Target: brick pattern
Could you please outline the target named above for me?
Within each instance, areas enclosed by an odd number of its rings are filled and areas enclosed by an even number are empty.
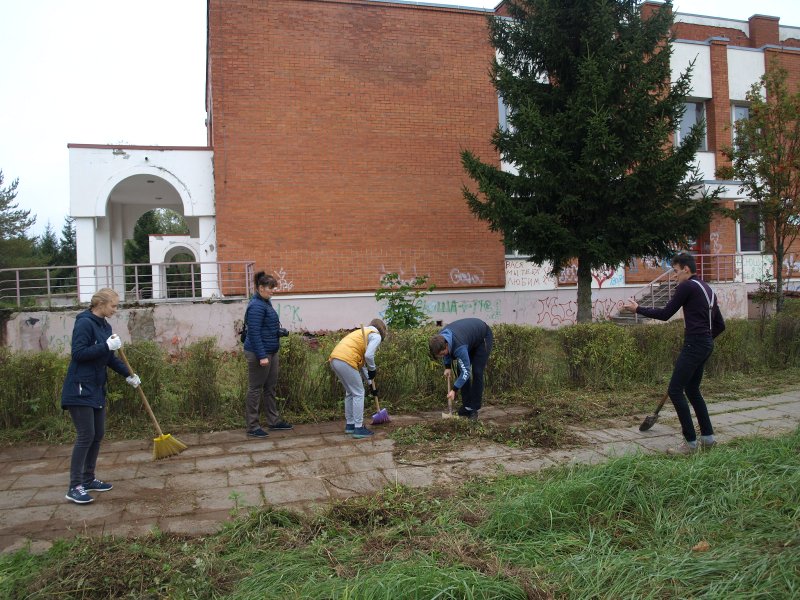
[[[406,277],[427,273],[439,288],[504,286],[504,253],[500,237],[468,212],[461,189],[473,185],[460,164],[461,149],[471,149],[486,161],[498,160],[489,140],[497,124],[497,98],[486,74],[494,52],[488,41],[485,14],[463,9],[353,0],[209,0],[208,80],[209,142],[214,147],[218,252],[220,260],[255,260],[257,268],[282,274],[296,292],[375,291],[382,274],[395,271]],[[725,160],[720,150],[731,143],[726,46],[762,47],[765,43],[800,47],[800,40],[779,41],[777,19],[755,16],[750,19],[751,38],[739,29],[676,23],[673,32],[676,38],[704,41],[719,35],[731,40],[711,42],[712,98],[706,103],[709,150],[715,151],[718,165]],[[736,252],[735,223],[715,219],[700,241],[718,254]],[[789,70],[793,86],[800,86],[800,52],[767,49],[768,60],[774,56]],[[643,262],[629,280],[652,276]],[[659,5],[645,2],[643,10],[655,10]]]
[[[467,147],[489,162],[498,158],[489,141],[498,120],[497,97],[486,73],[494,53],[488,41],[485,16],[474,12],[358,2],[279,0],[253,3],[242,0],[211,0],[209,16],[214,160],[220,261],[256,259],[258,269],[284,269],[296,292],[374,291],[383,273],[428,274],[439,287],[456,287],[451,271],[475,273],[470,286],[504,286],[504,251],[499,236],[471,214],[463,199],[462,186],[471,183],[460,163],[460,152]]]

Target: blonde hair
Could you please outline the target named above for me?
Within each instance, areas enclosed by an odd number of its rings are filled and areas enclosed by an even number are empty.
[[[108,288],[101,288],[92,296],[91,301],[90,308],[93,309],[101,305],[107,304],[120,297],[115,290]]]

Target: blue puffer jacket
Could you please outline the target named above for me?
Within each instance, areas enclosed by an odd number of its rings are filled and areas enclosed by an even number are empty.
[[[105,407],[106,397],[107,367],[126,377],[130,374],[124,363],[108,348],[106,341],[112,333],[112,328],[105,318],[94,315],[89,309],[77,315],[73,331],[71,347],[71,359],[62,391],[61,404],[63,409],[73,406],[89,406],[99,409]]]
[[[280,325],[278,315],[270,301],[264,299],[257,293],[252,296],[246,311],[247,335],[243,346],[245,350],[255,353],[259,361],[279,351],[278,329]]]

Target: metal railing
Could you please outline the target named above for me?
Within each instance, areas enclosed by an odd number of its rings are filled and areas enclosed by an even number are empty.
[[[248,297],[253,291],[254,261],[221,261],[217,262],[185,262],[134,264],[62,266],[49,266],[7,269],[0,269],[0,306],[37,307],[73,306],[89,301],[96,290],[106,287],[115,289],[123,302],[160,302],[172,300],[201,300],[206,299]]]

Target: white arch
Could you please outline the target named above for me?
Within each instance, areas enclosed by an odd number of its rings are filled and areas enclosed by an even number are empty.
[[[195,217],[194,204],[191,198],[191,194],[184,182],[165,168],[146,165],[138,165],[116,172],[99,186],[95,200],[95,216],[107,217],[107,207],[111,193],[116,186],[132,176],[143,175],[156,177],[164,180],[172,186],[179,195],[183,208],[184,217]]]

